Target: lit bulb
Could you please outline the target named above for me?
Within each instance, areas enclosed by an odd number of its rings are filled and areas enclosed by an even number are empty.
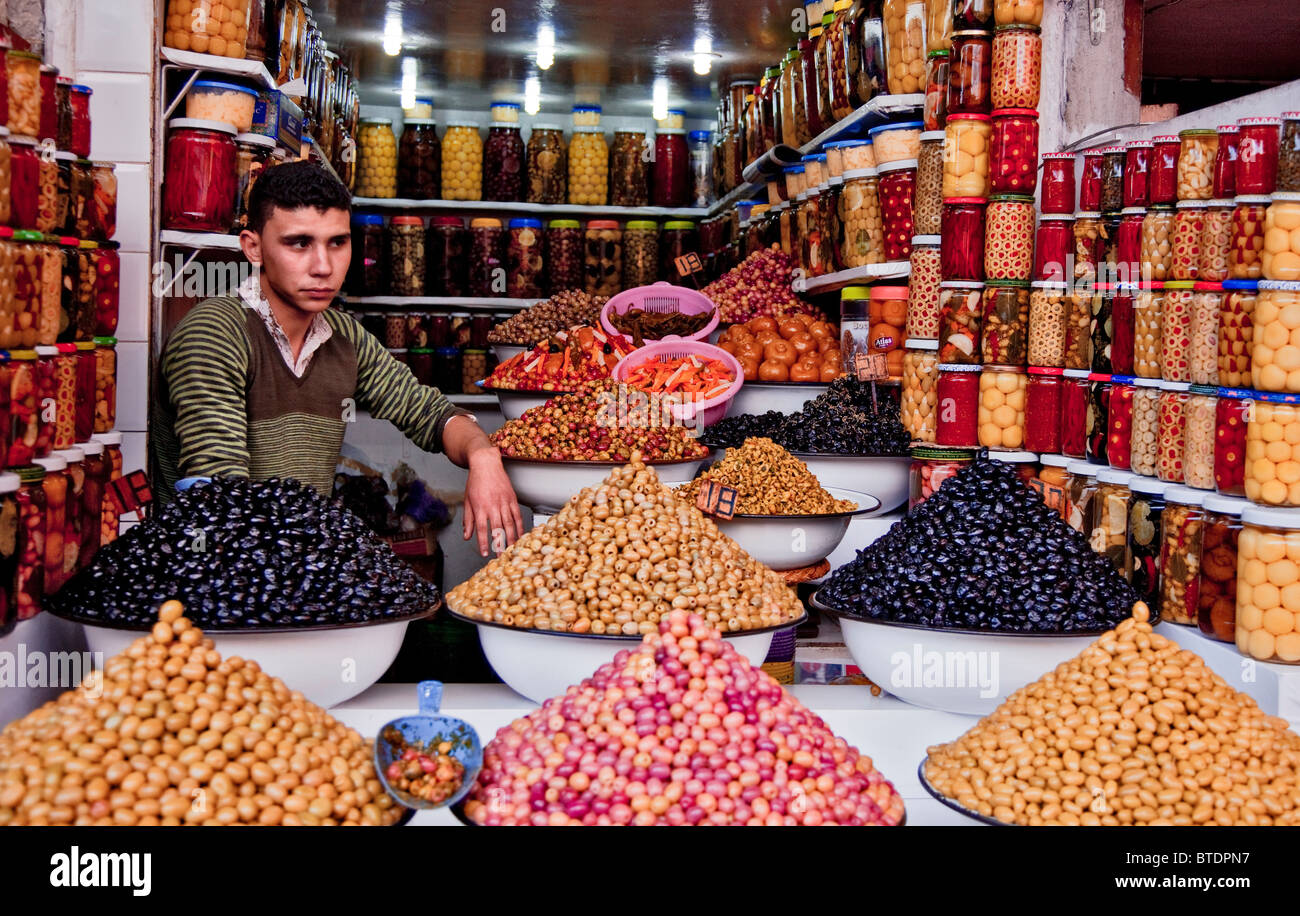
[[[400,53],[403,39],[402,21],[400,11],[390,11],[386,15],[383,40],[383,49],[388,56],[395,56]]]
[[[418,64],[416,59],[412,57],[404,57],[402,61],[401,106],[404,110],[409,110],[415,107],[416,101],[415,95],[418,72]]]
[[[525,82],[524,108],[525,112],[530,115],[536,115],[540,109],[540,81],[535,77],[529,77]]]
[[[666,79],[662,77],[657,77],[654,83],[652,100],[653,106],[653,117],[657,120],[662,120],[667,117],[668,109],[668,84]]]
[[[711,69],[712,57],[712,49],[711,38],[707,35],[700,35],[695,40],[693,50],[694,72],[699,75],[708,75]]]
[[[548,25],[542,25],[538,30],[536,61],[539,68],[543,70],[549,69],[554,64],[555,34],[553,28]]]

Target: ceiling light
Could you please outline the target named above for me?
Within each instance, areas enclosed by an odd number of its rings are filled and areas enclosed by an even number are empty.
[[[668,111],[668,83],[665,77],[656,77],[653,87],[653,117],[657,120],[661,120],[667,117]]]
[[[693,51],[694,72],[699,75],[708,75],[711,69],[712,57],[713,57],[711,41],[709,35],[701,35],[695,39]]]
[[[400,53],[403,40],[402,20],[400,11],[391,10],[386,14],[383,41],[383,49],[388,56],[395,56]]]
[[[403,58],[401,66],[402,73],[401,92],[401,107],[405,110],[414,109],[416,102],[416,86],[418,74],[418,63],[416,59],[408,56]]]
[[[530,115],[536,115],[540,109],[540,80],[536,77],[529,77],[525,82],[524,105],[525,112]]]
[[[553,28],[548,25],[542,25],[538,30],[536,60],[538,68],[544,70],[548,69],[554,64],[555,34]]]

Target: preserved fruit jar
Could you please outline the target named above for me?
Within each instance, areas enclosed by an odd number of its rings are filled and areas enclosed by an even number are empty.
[[[1177,281],[1196,280],[1199,274],[1200,245],[1205,225],[1205,217],[1208,203],[1200,201],[1182,201],[1177,205],[1171,241],[1170,276]]]
[[[512,298],[533,299],[541,298],[543,294],[544,275],[542,225],[540,220],[529,218],[514,218],[509,221],[507,240],[507,296]]]
[[[979,384],[980,392],[978,419],[979,445],[995,449],[1023,449],[1025,431],[1025,409],[1027,376],[1023,369],[1003,369],[999,367],[981,371]]]
[[[481,297],[501,296],[507,288],[507,272],[505,268],[505,231],[500,220],[495,218],[476,218],[471,221],[469,235],[468,286],[470,296]]]
[[[1125,145],[1125,159],[1123,173],[1123,204],[1124,208],[1145,207],[1150,203],[1148,184],[1149,171],[1154,145],[1151,141],[1131,141]]]
[[[1133,397],[1130,466],[1134,473],[1153,478],[1157,472],[1159,453],[1158,445],[1160,381],[1156,379],[1136,378]]]
[[[1254,410],[1247,420],[1245,464],[1245,494],[1251,501],[1267,505],[1292,507],[1300,506],[1300,480],[1293,480],[1292,470],[1300,464],[1300,395],[1257,391],[1254,400]]]
[[[586,226],[584,244],[584,275],[586,293],[595,296],[612,296],[620,291],[622,268],[622,231],[617,221],[609,220],[591,220]]]
[[[197,121],[189,119],[175,119],[170,122],[166,153],[166,172],[163,183],[163,226],[169,230],[227,233],[232,223],[237,189],[236,149],[233,126],[218,122]],[[17,179],[17,153],[15,149],[15,183]],[[15,193],[14,202],[17,211],[18,198]]]
[[[941,275],[944,281],[959,280],[978,281],[984,278],[985,221],[986,200],[975,198],[954,198],[945,200],[943,208],[941,242]]]
[[[1238,590],[1238,546],[1242,527],[1241,516],[1248,502],[1214,494],[1205,496],[1198,592],[1198,626],[1203,634],[1223,642],[1234,643],[1236,638],[1236,606]]]
[[[1065,286],[1036,280],[1031,287],[1027,357],[1029,365],[1041,367],[1064,368],[1066,359],[1066,339],[1072,306]]]
[[[992,34],[986,31],[974,30],[954,31],[949,71],[947,109],[949,113],[980,113],[987,114],[992,111]]]
[[[991,198],[987,207],[984,237],[984,273],[988,278],[1029,281],[1033,276],[1034,207],[1032,196],[1004,195]]]
[[[1300,392],[1300,347],[1295,343],[1296,331],[1300,326],[1300,282],[1262,281],[1258,285],[1259,292],[1254,306],[1251,363],[1253,387],[1261,391],[1280,392]]]
[[[1072,458],[1084,458],[1087,450],[1087,423],[1090,400],[1090,385],[1088,381],[1089,373],[1083,370],[1061,370],[1063,375],[1062,390],[1062,404],[1059,416],[1060,448],[1061,453]]]
[[[67,149],[79,158],[88,158],[90,154],[91,140],[91,120],[89,112],[89,100],[94,91],[89,87],[75,83],[70,89],[69,100],[71,111],[71,141]]]
[[[941,131],[945,126],[948,112],[947,107],[948,83],[950,79],[950,52],[946,50],[930,52],[927,57],[925,84],[925,99],[923,107],[923,126],[926,131]]]
[[[1167,504],[1162,513],[1161,523],[1162,533],[1160,620],[1181,625],[1197,625],[1199,602],[1198,590],[1203,521],[1202,494],[1187,487],[1173,486],[1166,491]]]
[[[477,122],[467,121],[450,122],[442,140],[442,196],[449,200],[481,200],[483,196],[484,148]]]
[[[544,261],[547,278],[547,290],[551,295],[568,289],[581,289],[585,288],[584,239],[580,223],[576,220],[550,220],[545,235],[545,252]]]
[[[1105,263],[1106,239],[1103,230],[1101,214],[1097,212],[1082,211],[1077,214],[1073,224],[1074,248],[1074,279],[1089,278],[1096,280],[1099,266]]]
[[[1100,465],[1106,463],[1107,442],[1109,431],[1109,415],[1112,396],[1112,376],[1100,373],[1090,373],[1088,407],[1085,419],[1085,451],[1087,460]]]
[[[248,227],[251,192],[257,179],[270,162],[275,143],[272,138],[250,133],[237,135],[237,195],[232,230],[238,232]],[[114,229],[116,221],[116,178],[109,163],[93,163],[92,173],[95,183],[95,200],[96,222],[100,224],[99,237],[106,239],[111,237],[113,233],[103,221],[110,220]],[[102,212],[107,210],[110,187],[112,213]],[[67,165],[69,182],[71,165]],[[101,196],[105,202],[101,208]]]
[[[528,203],[563,204],[567,196],[567,152],[562,130],[557,125],[539,123],[532,126],[527,147]]]
[[[1220,312],[1224,297],[1223,289],[1217,284],[1198,282],[1195,286],[1191,303],[1189,369],[1189,380],[1196,385],[1219,385],[1219,340]]]
[[[1257,660],[1290,664],[1300,663],[1300,610],[1291,587],[1295,563],[1291,558],[1292,553],[1299,553],[1300,538],[1297,534],[1297,512],[1248,505],[1241,513],[1242,528],[1238,542],[1238,573],[1240,577],[1235,612],[1235,643],[1239,652]]]
[[[829,85],[828,94],[832,121],[838,121],[848,116],[856,107],[851,97],[850,84],[853,76],[849,72],[849,54],[847,44],[851,39],[851,27],[850,10],[853,5],[851,0],[836,0],[833,9],[834,19],[829,29],[825,30],[824,64]],[[764,140],[753,159],[770,149],[776,143],[771,133],[766,130],[772,119],[772,103],[771,89],[779,71],[769,68],[761,82],[757,98],[760,109],[760,130]]]
[[[918,158],[917,175],[913,204],[913,226],[917,235],[936,235],[940,234],[943,196],[944,145],[944,131],[922,132]]]
[[[967,197],[988,198],[990,191],[990,149],[992,137],[991,117],[986,114],[950,114],[946,127],[943,194],[945,198]]]
[[[999,26],[1003,25],[1020,24],[1037,26],[1041,24],[1043,9],[1042,0],[995,0],[995,23]]]
[[[941,238],[937,235],[919,235],[913,238],[910,256],[906,333],[909,338],[937,339],[939,335],[939,296],[941,280],[940,252]]]
[[[436,121],[429,119],[409,119],[404,122],[402,136],[398,147],[397,168],[397,196],[406,199],[420,200],[441,198],[441,146],[436,129]]]
[[[1272,199],[1265,196],[1239,196],[1235,200],[1232,222],[1232,245],[1229,258],[1229,275],[1232,280],[1259,279],[1262,275],[1262,263],[1265,244],[1264,229],[1267,211]]]
[[[984,363],[1001,366],[1018,367],[1027,365],[1027,341],[1029,330],[1029,288],[1027,282],[999,281],[989,284],[984,294],[981,328],[981,357]],[[1032,446],[1025,446],[1033,451],[1043,451]]]
[[[1235,193],[1239,195],[1256,195],[1271,194],[1276,190],[1279,161],[1279,150],[1282,119],[1277,117],[1252,117],[1238,121],[1238,156],[1235,169],[1236,185]]]
[[[910,243],[914,233],[912,220],[913,202],[917,171],[917,159],[892,162],[880,167],[878,191],[883,227],[883,244],[886,261],[896,261],[907,260],[910,254]]]
[[[399,296],[423,296],[426,271],[424,238],[425,232],[422,218],[417,216],[393,216],[389,226],[389,251],[390,255],[389,276],[392,294]]]
[[[1279,154],[1277,190],[1284,192],[1300,192],[1300,112],[1291,111],[1282,113],[1282,127]]]
[[[1074,246],[1073,217],[1066,215],[1042,215],[1035,235],[1033,279],[1041,281],[1065,282],[1072,274],[1070,263]]]
[[[1141,260],[1141,250],[1146,209],[1141,207],[1129,207],[1121,211],[1121,216],[1115,239],[1116,259],[1116,277],[1120,282],[1135,283],[1140,280]]]
[[[1157,205],[1148,209],[1143,219],[1140,252],[1140,264],[1143,281],[1163,281],[1169,278],[1172,269],[1173,253],[1173,236],[1175,213],[1173,209],[1162,205]]]
[[[398,150],[390,119],[368,119],[361,122],[358,140],[358,167],[355,192],[358,197],[381,198],[395,198],[397,193]]]
[[[930,53],[951,49],[953,26],[953,5],[951,0],[926,0],[926,27],[927,49]]]
[[[1142,288],[1135,301],[1134,314],[1134,370],[1136,375],[1143,378],[1161,378],[1160,361],[1162,346],[1164,306],[1164,284]]]
[[[116,339],[111,337],[95,337],[95,347],[96,372],[95,391],[95,414],[94,433],[106,433],[112,431],[116,425],[117,387],[117,376]]]
[[[907,340],[903,358],[902,369],[902,391],[900,405],[900,420],[913,441],[933,443],[936,435],[937,389],[939,369],[937,354],[938,341],[932,340]]]
[[[1036,110],[1039,104],[1041,85],[1042,41],[1039,27],[1022,25],[1010,25],[997,27],[992,44],[992,80],[991,103],[993,109],[1023,109]]]
[[[1182,130],[1179,135],[1180,147],[1177,170],[1177,196],[1180,201],[1197,200],[1208,200],[1213,198],[1213,180],[1214,162],[1217,154],[1218,136],[1214,130],[1204,129]]]
[[[888,93],[893,94],[920,93],[923,87],[927,41],[925,29],[926,15],[924,0],[884,0],[883,9],[884,39],[884,58],[888,66]]]
[[[1236,166],[1238,158],[1239,131],[1236,125],[1224,125],[1217,128],[1219,137],[1212,181],[1214,198],[1230,198],[1239,193],[1236,188]]]
[[[1026,422],[1024,446],[1027,450],[1042,453],[1055,453],[1061,451],[1061,434],[1060,421],[1065,383],[1062,370],[1042,367],[1029,367],[1025,412]]]
[[[650,202],[649,179],[646,167],[645,156],[647,149],[645,132],[637,129],[620,129],[615,132],[613,145],[610,152],[610,188],[611,204],[618,206],[644,207]]]
[[[606,205],[608,193],[608,149],[600,127],[575,127],[568,153],[569,174],[568,179],[569,203],[579,205]]]
[[[44,591],[46,504],[43,485],[45,471],[39,465],[16,466],[21,485],[16,496],[22,535],[18,540],[18,561],[14,588],[17,620],[29,619],[36,616],[41,610]]]
[[[1094,550],[1107,558],[1126,581],[1130,578],[1126,554],[1129,508],[1133,497],[1128,485],[1132,475],[1123,470],[1113,469],[1100,469],[1097,474],[1098,487],[1093,497],[1093,508],[1087,523],[1089,541]]]
[[[1280,192],[1272,195],[1272,202],[1266,212],[1264,227],[1264,245],[1261,257],[1262,277],[1267,280],[1294,281],[1300,280],[1300,193]]]
[[[1100,300],[1100,294],[1095,287],[1076,287],[1069,294],[1070,309],[1066,327],[1064,367],[1068,369],[1089,369],[1091,358],[1090,348],[1092,315],[1094,310],[1093,303],[1094,299]]]
[[[1192,313],[1193,283],[1172,281],[1166,284],[1162,305],[1160,354],[1160,377],[1173,382],[1188,382],[1190,378],[1191,321]]]
[[[945,365],[960,364],[978,364],[982,361],[980,346],[982,335],[981,327],[983,315],[983,284],[974,282],[954,281],[941,283],[939,295],[939,361]]]
[[[842,262],[849,268],[885,262],[884,224],[879,197],[879,179],[875,169],[855,169],[845,172],[843,188],[839,201],[839,214],[843,232]]]
[[[1214,455],[1216,428],[1217,387],[1195,386],[1191,388],[1185,410],[1185,434],[1183,458],[1185,485],[1202,490],[1213,490],[1215,486],[1214,475]]]
[[[910,486],[909,511],[921,503],[939,489],[946,480],[955,476],[975,458],[975,453],[966,449],[950,448],[919,447],[913,449],[909,477]]]
[[[41,61],[40,56],[23,50],[4,50],[8,116],[7,127],[13,134],[35,137],[39,134],[41,105],[40,74]]]
[[[1057,152],[1044,154],[1042,158],[1043,173],[1041,199],[1041,210],[1044,215],[1052,214],[1071,215],[1075,212],[1075,170],[1076,158],[1074,153]]]
[[[515,123],[493,121],[489,129],[488,137],[483,147],[483,171],[482,188],[484,200],[514,202],[523,201],[525,192],[525,159],[526,153],[519,125]]]
[[[1173,483],[1182,483],[1184,478],[1184,456],[1186,425],[1186,407],[1189,396],[1187,383],[1162,381],[1158,404],[1157,435],[1157,458],[1156,473],[1161,480]]]
[[[1038,125],[1037,112],[1026,109],[1001,109],[993,112],[990,164],[990,187],[994,195],[1005,194],[1032,195],[1037,184],[1038,140]]]
[[[663,207],[686,207],[691,201],[692,186],[689,154],[684,130],[661,130],[655,136],[654,176],[651,198],[653,205]]]
[[[1229,277],[1229,266],[1232,243],[1232,217],[1234,205],[1231,199],[1218,199],[1210,201],[1205,211],[1204,226],[1200,241],[1197,268],[1198,279],[1209,282],[1221,282]]]
[[[936,423],[936,443],[940,445],[974,448],[979,444],[979,430],[978,417],[980,410],[981,367],[977,365],[951,365],[940,363],[937,393],[938,412]]]
[[[453,216],[434,216],[430,220],[426,236],[427,288],[432,296],[456,297],[468,295],[468,259],[469,249],[466,228],[462,218]]]
[[[1218,366],[1219,384],[1231,388],[1240,388],[1253,384],[1252,377],[1251,356],[1253,332],[1253,316],[1257,295],[1255,282],[1227,280],[1223,284],[1225,292],[1221,302],[1218,336]]]

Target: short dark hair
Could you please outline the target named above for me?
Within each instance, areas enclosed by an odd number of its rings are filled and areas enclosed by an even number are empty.
[[[323,212],[333,209],[341,209],[351,214],[351,194],[340,181],[318,164],[305,160],[284,163],[267,168],[256,178],[249,200],[249,229],[260,233],[271,217],[274,207],[289,210],[311,207]]]

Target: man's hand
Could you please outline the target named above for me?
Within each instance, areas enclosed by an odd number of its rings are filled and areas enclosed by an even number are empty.
[[[489,557],[489,545],[493,552],[500,552],[515,541],[524,531],[516,496],[502,464],[499,452],[493,447],[476,449],[469,456],[469,475],[465,493],[464,516],[464,539],[468,540],[477,532],[480,552],[483,557]]]

